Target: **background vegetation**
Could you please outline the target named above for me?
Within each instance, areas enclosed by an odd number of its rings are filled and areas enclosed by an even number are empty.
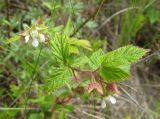
[[[58,118],[63,119],[67,118],[72,119],[130,119],[160,119],[160,79],[160,9],[160,0],[0,0],[0,119],[21,119],[25,118],[30,119],[45,119]],[[68,95],[68,90],[60,90],[53,94],[48,93],[44,88],[43,85],[57,63],[54,58],[47,43],[45,44],[43,49],[30,47],[21,41],[19,37],[28,26],[31,26],[37,22],[37,20],[42,20],[51,32],[52,34],[61,33],[65,28],[70,37],[74,36],[75,38],[88,39],[91,43],[91,48],[95,51],[101,48],[107,52],[129,44],[131,44],[150,50],[146,57],[133,64],[131,69],[132,75],[130,80],[123,82],[117,83],[121,95],[117,97],[117,103],[114,105],[107,101],[106,102],[106,108],[102,108],[102,97],[89,94],[79,87],[74,91],[72,96]],[[89,50],[84,52],[90,55]],[[83,47],[88,48],[85,43]],[[38,55],[41,50],[41,56]],[[77,50],[73,50],[74,52],[78,52]],[[31,84],[29,88],[27,84]],[[33,82],[29,82],[33,79]],[[78,51],[82,52],[83,50]]]

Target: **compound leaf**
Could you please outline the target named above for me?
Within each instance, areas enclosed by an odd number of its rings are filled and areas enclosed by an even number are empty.
[[[54,91],[62,87],[66,84],[70,82],[71,78],[71,72],[69,68],[68,67],[64,67],[64,68],[55,69],[53,73],[50,77],[50,78],[47,79],[46,87],[48,91]]]
[[[66,63],[69,56],[69,45],[68,41],[65,36],[61,36],[57,34],[54,38],[52,42],[51,41],[52,51],[54,55],[57,60],[57,61],[61,62]]]
[[[139,59],[146,54],[147,50],[145,49],[130,45],[126,46],[125,46],[118,49],[110,52],[106,54],[102,59],[101,57],[101,61],[103,61],[103,65],[116,67],[126,64],[130,64],[135,62]]]
[[[129,46],[125,46],[118,49],[110,52],[100,58],[100,62],[102,62],[100,70],[100,73],[101,77],[109,82],[111,82],[120,81],[126,79],[129,75],[130,67],[131,63],[132,63],[136,61],[142,57],[148,51],[142,48],[137,47],[130,45]]]
[[[101,59],[104,54],[105,53],[101,50],[103,49],[99,49],[99,50],[93,53],[90,58],[89,65],[91,68],[95,70],[96,68],[97,70],[98,66],[99,68],[102,62],[100,59]]]
[[[106,66],[102,67],[100,70],[100,73],[101,77],[109,82],[114,82],[121,81],[125,79],[129,76],[129,72],[127,72],[120,68],[114,67],[104,67]]]
[[[76,46],[84,48],[88,50],[92,50],[91,47],[90,42],[88,40],[80,39],[73,38],[69,38],[69,44],[72,46]]]

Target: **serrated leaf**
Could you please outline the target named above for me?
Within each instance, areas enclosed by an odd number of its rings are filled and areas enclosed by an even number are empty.
[[[49,10],[53,10],[57,9],[61,7],[60,5],[56,5],[50,2],[43,1],[43,5],[49,9]]]
[[[121,68],[111,67],[104,67],[106,66],[102,67],[100,70],[100,73],[101,77],[109,82],[112,82],[121,81],[125,79],[129,76],[129,73],[124,71],[125,70],[119,69]]]
[[[53,73],[50,77],[50,78],[47,79],[47,82],[45,86],[48,90],[49,91],[54,91],[62,87],[66,84],[70,82],[71,78],[71,72],[69,68],[67,67],[63,68],[55,69]]]
[[[110,52],[106,54],[102,59],[101,57],[101,61],[103,61],[103,65],[116,67],[127,64],[130,64],[137,61],[139,59],[146,54],[147,50],[145,50],[145,49],[130,45],[126,46],[125,46],[118,49]]]
[[[74,46],[70,46],[69,49],[69,51],[70,53],[79,54],[79,49],[78,48]]]
[[[82,66],[88,62],[89,60],[87,56],[81,56],[79,57],[73,57],[70,61],[72,67],[78,67]]]
[[[102,66],[100,70],[100,74],[102,77],[104,79],[110,82],[120,81],[123,80],[129,76],[130,66],[130,64],[136,61],[142,57],[148,51],[142,48],[137,47],[130,45],[129,46],[125,46],[118,49],[110,52],[103,56],[100,60],[103,61]]]
[[[99,49],[99,50],[93,53],[90,58],[89,65],[91,68],[95,70],[96,68],[97,70],[98,66],[99,68],[102,62],[102,60],[100,60],[101,58],[104,54],[105,53],[101,50],[103,49]]]
[[[69,45],[68,41],[65,36],[61,36],[57,34],[54,38],[51,44],[52,50],[52,51],[54,55],[57,60],[57,61],[61,62],[66,63],[70,53],[69,52]]]
[[[146,16],[148,17],[152,24],[160,20],[160,11],[154,7],[152,7],[148,9],[147,12]]]
[[[6,41],[6,44],[8,44],[16,41],[20,39],[20,36],[18,35],[16,35]]]
[[[72,44],[74,46],[78,46],[84,48],[88,50],[92,50],[91,47],[90,42],[88,40],[80,39],[73,38],[69,38],[69,43],[72,47]]]
[[[69,16],[67,23],[64,29],[64,34],[69,36],[69,35],[71,31],[71,27],[72,29],[71,25],[72,21],[71,22],[71,17]]]

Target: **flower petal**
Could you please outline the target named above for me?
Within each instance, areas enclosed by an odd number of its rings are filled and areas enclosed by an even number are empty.
[[[102,100],[101,103],[101,107],[102,109],[106,108],[106,104],[105,100]]]
[[[34,38],[38,36],[38,31],[36,30],[32,30],[31,32],[31,36]]]
[[[110,96],[108,97],[110,101],[112,104],[116,104],[116,98],[112,96]]]
[[[36,30],[40,30],[43,29],[37,26],[36,29]]]
[[[45,36],[42,34],[38,35],[40,36],[40,40],[41,42],[45,42]]]
[[[32,44],[33,47],[37,47],[39,43],[37,39],[33,39]]]
[[[29,37],[31,36],[28,35],[26,36],[25,37],[25,42],[26,44],[29,40]]]

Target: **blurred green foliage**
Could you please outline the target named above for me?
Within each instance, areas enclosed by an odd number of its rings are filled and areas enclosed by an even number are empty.
[[[65,68],[55,70],[55,66],[62,65],[62,60],[64,64],[72,61],[72,67],[78,67],[85,69],[86,62],[90,62],[87,66],[91,69],[95,69],[101,65],[101,63],[97,62],[104,53],[103,50],[108,51],[107,50],[108,43],[106,38],[102,38],[98,36],[93,38],[90,38],[91,44],[83,38],[94,30],[99,27],[99,19],[90,20],[77,34],[75,38],[70,38],[69,35],[84,22],[86,18],[84,14],[88,6],[88,3],[80,0],[69,0],[65,1],[55,0],[34,0],[30,1],[24,0],[12,1],[8,2],[0,0],[0,5],[0,78],[0,107],[12,108],[23,107],[26,99],[28,98],[29,105],[26,107],[40,108],[40,111],[36,112],[29,112],[27,116],[30,119],[46,119],[52,116],[52,110],[53,106],[59,113],[59,119],[66,119],[66,114],[73,111],[75,107],[66,104],[62,105],[56,102],[56,97],[67,97],[71,93],[71,89],[76,87],[75,85],[72,87],[65,87],[59,90],[52,95],[47,93],[48,92],[44,86],[45,80],[50,74],[55,77],[60,84],[55,87],[52,77],[48,79],[50,83],[46,86],[51,90],[59,88],[65,84],[71,76],[71,71]],[[148,21],[152,26],[160,21],[160,10],[153,4],[150,5],[151,0],[133,0],[130,2],[126,2],[127,7],[139,7],[141,8],[125,12],[122,16],[122,21],[118,38],[118,43],[116,43],[117,47],[129,44],[134,41],[137,33]],[[36,49],[24,44],[23,42],[14,42],[21,38],[18,33],[22,33],[27,27],[35,23],[38,18],[43,19],[49,31],[49,37],[56,41],[56,37],[61,37],[55,33],[63,33],[69,40],[68,42],[64,41],[63,36],[62,39],[63,44],[53,42],[51,49],[48,49],[48,44],[44,45],[40,55],[41,60],[37,61],[39,53],[41,49]],[[117,67],[112,68],[107,66],[111,64],[110,61],[106,66],[100,69],[102,77],[112,80],[118,78],[124,78],[128,76],[128,66]],[[4,111],[0,111],[0,119],[10,119],[18,117],[19,115],[23,116],[23,111],[19,110],[11,111],[10,110]],[[28,88],[27,86],[30,81],[36,66],[36,72],[33,78],[36,78],[32,83],[33,86],[31,92],[32,97],[27,97],[27,93]],[[112,75],[107,75],[106,68],[110,68],[110,72],[120,72],[123,73],[120,77],[116,74]],[[93,6],[98,7],[101,2],[100,0],[93,0]],[[87,100],[89,96],[88,92],[81,96],[82,99]],[[112,55],[117,56],[117,55],[114,51],[104,57],[112,57]],[[60,53],[56,54],[58,44],[61,45]],[[122,51],[122,56],[125,55],[130,56],[134,54],[129,53],[124,55]],[[136,60],[141,57],[140,56],[133,55],[137,58],[133,59]],[[132,59],[125,57],[130,63]],[[90,50],[94,51],[98,50],[98,51],[91,54]],[[81,84],[84,88],[88,83]],[[69,57],[70,53],[77,54]],[[6,9],[9,3],[9,11]],[[144,51],[142,51],[140,55],[144,55]],[[63,76],[62,70],[66,70]],[[116,1],[117,5],[121,1]],[[84,56],[84,51],[88,55]],[[113,65],[117,62],[112,61]],[[138,55],[139,51],[134,53]],[[103,11],[99,13],[102,15]],[[118,62],[121,64],[125,62]],[[60,80],[62,77],[64,81]],[[78,42],[77,39],[81,39]],[[100,47],[104,50],[99,49]]]

